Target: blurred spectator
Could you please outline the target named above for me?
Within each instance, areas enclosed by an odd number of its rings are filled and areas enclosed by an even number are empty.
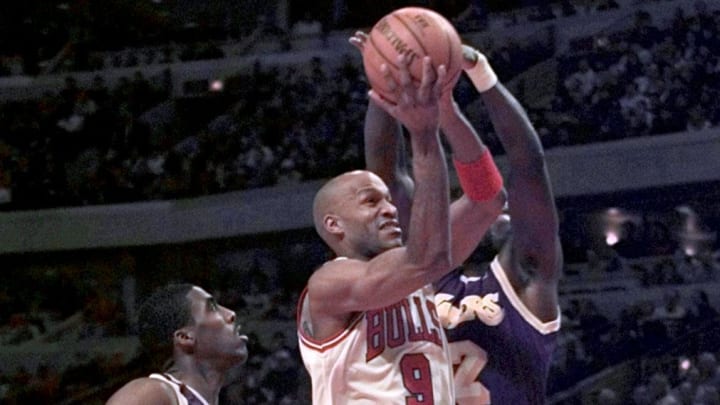
[[[599,84],[599,79],[597,73],[592,68],[588,59],[584,58],[578,62],[578,70],[565,79],[564,84],[568,91],[571,92],[578,91],[580,98],[584,99],[590,96]]]
[[[717,318],[719,313],[715,308],[713,308],[709,301],[708,294],[703,290],[697,289],[693,291],[691,298],[691,302],[689,315],[692,319],[692,324],[702,324],[707,322],[711,322]]]
[[[684,331],[688,315],[688,311],[682,303],[682,298],[678,289],[672,289],[664,293],[663,302],[658,304],[655,308],[651,316],[651,320],[658,321],[663,325],[669,339],[673,340],[679,338]]]
[[[552,5],[548,3],[541,3],[532,7],[530,12],[527,17],[528,22],[540,22],[555,19],[556,17],[552,8]]]
[[[618,395],[614,390],[607,388],[603,388],[598,392],[596,402],[594,402],[598,405],[620,405],[621,401]]]
[[[314,18],[312,14],[308,11],[306,11],[301,19],[293,24],[292,29],[292,35],[297,38],[319,36],[323,31],[322,25],[320,21]]]

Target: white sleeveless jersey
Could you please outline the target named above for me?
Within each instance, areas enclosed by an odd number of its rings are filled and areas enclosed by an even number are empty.
[[[169,374],[154,373],[149,376],[149,378],[163,381],[169,384],[172,388],[175,394],[178,405],[209,405],[209,403],[196,391],[191,387]]]
[[[312,327],[306,289],[300,297],[298,311],[298,332],[300,352],[312,382],[312,401],[314,405],[339,405],[432,404],[441,405],[454,404],[452,368],[447,341],[436,312],[432,287],[428,286],[416,291],[397,303],[385,308],[359,313],[344,330],[329,338],[321,341],[313,338]]]

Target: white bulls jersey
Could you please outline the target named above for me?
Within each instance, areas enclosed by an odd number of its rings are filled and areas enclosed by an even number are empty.
[[[440,405],[454,404],[453,377],[447,340],[438,320],[432,287],[428,286],[418,290],[395,304],[387,307],[358,314],[344,330],[329,338],[321,341],[313,338],[312,325],[307,297],[307,289],[301,294],[298,310],[298,331],[300,352],[312,381],[312,401],[314,405],[345,405],[425,404]]]

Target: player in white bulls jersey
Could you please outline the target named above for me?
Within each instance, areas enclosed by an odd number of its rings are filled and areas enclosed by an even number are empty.
[[[453,391],[451,366],[446,338],[438,320],[433,301],[432,287],[424,287],[395,304],[381,309],[367,311],[356,316],[347,328],[337,335],[322,341],[313,338],[308,302],[303,295],[300,319],[300,351],[313,381],[324,382],[313,385],[313,404],[394,404],[398,403],[421,404],[439,404],[449,400]]]
[[[423,78],[418,88],[414,85],[407,70],[407,60],[400,56],[400,83],[391,83],[398,92],[398,105],[390,105],[373,93],[372,99],[408,129],[414,159],[412,163],[417,182],[406,241],[387,185],[375,173],[361,170],[345,173],[327,182],[317,193],[313,207],[314,224],[318,233],[338,258],[327,262],[314,272],[299,302],[298,315],[298,331],[302,357],[312,380],[313,404],[430,404],[445,405],[453,403],[452,370],[445,336],[437,316],[431,284],[452,269],[448,176],[444,153],[438,134],[438,98],[446,73],[443,65],[434,70],[428,57],[423,62]],[[501,184],[479,182],[488,207],[496,215],[500,212],[503,201],[496,198],[502,188]],[[491,159],[486,164],[498,180],[499,175]]]

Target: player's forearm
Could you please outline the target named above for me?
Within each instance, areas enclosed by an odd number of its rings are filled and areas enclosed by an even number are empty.
[[[544,164],[542,147],[535,130],[530,122],[524,109],[510,92],[501,84],[488,59],[478,51],[468,47],[468,56],[476,62],[470,68],[466,67],[465,72],[476,89],[480,94],[487,109],[494,128],[506,152],[511,165],[514,169],[525,168],[539,168]]]
[[[423,134],[411,133],[411,140],[413,151],[413,173],[415,177],[415,188],[412,205],[408,238],[406,246],[409,254],[415,260],[426,263],[433,268],[444,268],[444,272],[450,269],[450,237],[449,214],[449,185],[446,162],[437,131],[432,132],[429,130]]]
[[[471,124],[454,101],[446,104],[442,110],[440,122],[441,129],[451,148],[455,160],[465,163],[475,161],[482,155],[486,148]]]
[[[371,99],[368,104],[364,126],[364,149],[366,168],[376,173],[388,184],[395,182],[398,174],[406,171],[404,157],[404,144],[400,125],[397,120],[385,111]]]
[[[525,111],[515,98],[501,83],[497,83],[495,86],[481,94],[482,98],[490,117],[491,121],[510,162],[511,167],[516,168],[544,165],[544,156],[542,146],[536,132]]]

